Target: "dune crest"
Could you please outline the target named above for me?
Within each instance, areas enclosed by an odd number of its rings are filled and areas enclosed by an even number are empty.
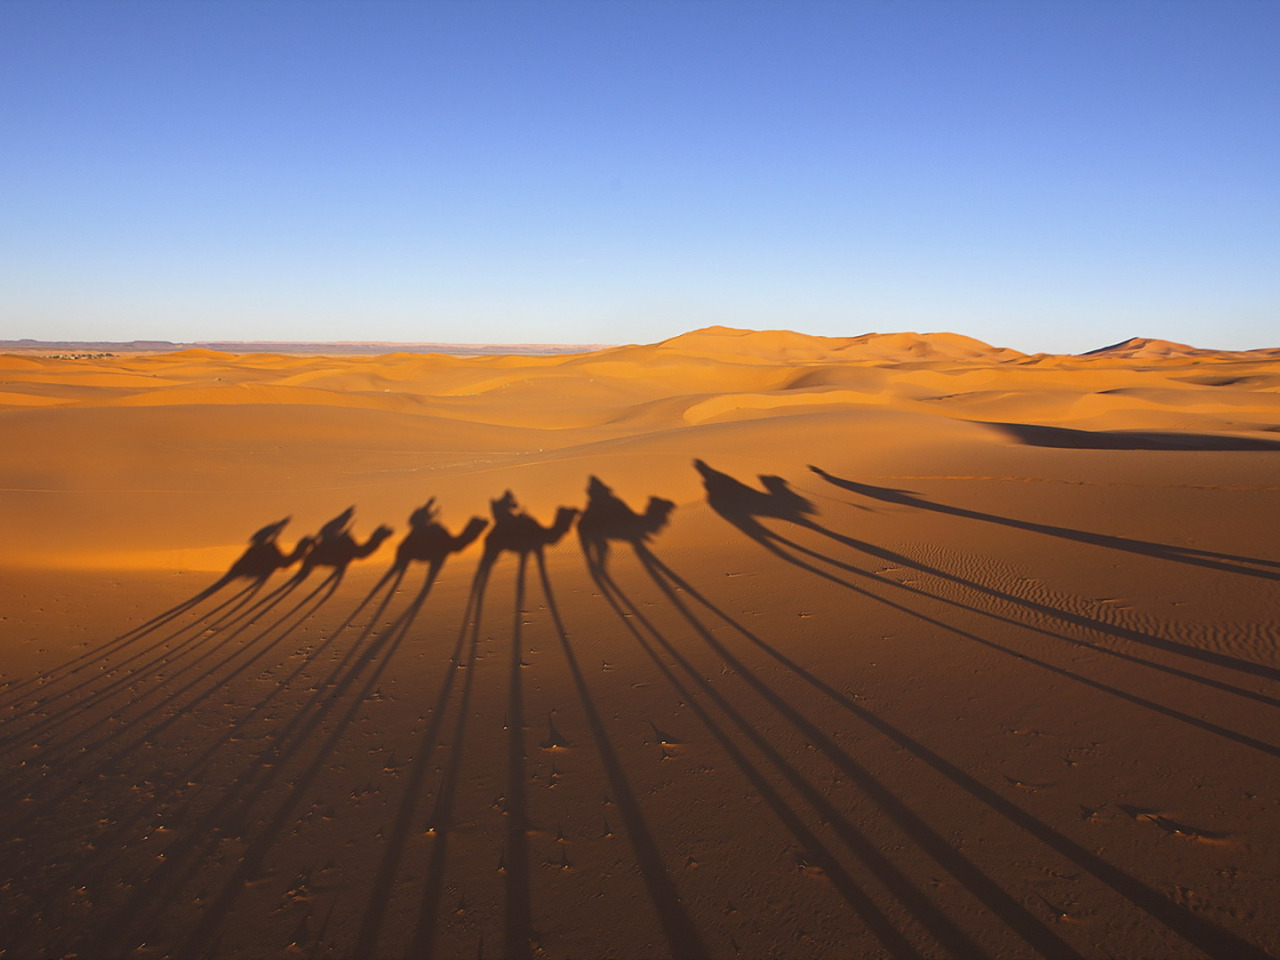
[[[948,333],[918,334],[914,333],[866,334],[854,337],[837,338],[808,335],[785,330],[758,331],[717,326],[712,326],[677,336],[655,345],[662,350],[693,356],[726,359],[814,362],[873,360],[904,362],[944,359],[1015,359],[1024,355],[1006,348],[998,348],[966,336]]]

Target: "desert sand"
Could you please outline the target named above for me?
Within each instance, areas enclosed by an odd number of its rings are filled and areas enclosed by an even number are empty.
[[[3,758],[0,948],[4,957],[1280,957],[1280,350],[1222,353],[1136,340],[1083,356],[1026,355],[948,334],[823,338],[712,327],[658,344],[559,356],[299,356],[201,351],[72,359],[0,355],[0,754]]]

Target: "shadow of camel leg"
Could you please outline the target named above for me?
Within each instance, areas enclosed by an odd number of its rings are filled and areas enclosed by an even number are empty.
[[[663,862],[661,853],[645,819],[597,708],[564,627],[550,583],[543,555],[538,554],[537,559],[542,589],[576,689],[597,746],[614,799],[625,825],[648,893],[673,956],[693,959],[709,956],[694,924],[681,903],[677,890]],[[602,591],[606,589],[595,572],[604,566],[593,564],[588,554],[588,566]]]

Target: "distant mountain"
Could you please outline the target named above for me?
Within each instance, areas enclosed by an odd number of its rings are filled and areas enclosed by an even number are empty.
[[[44,341],[29,339],[0,340],[0,352],[132,353],[136,352],[165,353],[197,349],[236,354],[253,353],[270,353],[314,355],[383,355],[393,353],[434,353],[454,355],[550,355],[583,353],[601,349],[607,346],[598,344],[479,344],[372,342],[286,342],[268,341],[202,342],[177,343],[169,341],[136,340],[124,342],[104,341]]]

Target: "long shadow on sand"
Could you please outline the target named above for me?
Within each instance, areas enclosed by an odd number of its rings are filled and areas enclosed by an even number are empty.
[[[893,957],[921,955],[798,814],[741,751],[698,700],[705,697],[766,759],[862,864],[948,953],[957,956],[985,957],[984,951],[897,868],[887,856],[790,763],[654,624],[614,581],[595,549],[587,554],[591,574],[609,603],[650,658],[799,843],[809,861],[822,868],[845,901],[856,911]],[[1045,957],[1079,957],[1079,953],[918,816],[832,738],[766,682],[724,644],[680,595],[690,596],[787,666],[809,675],[723,613],[656,556],[644,541],[625,534],[625,527],[616,527],[617,539],[629,542],[638,560],[670,605],[714,653],[847,778],[943,869],[1038,952]],[[681,668],[685,682],[659,656],[659,650]],[[616,502],[607,504],[611,513],[622,513]],[[593,536],[609,536],[607,526]]]
[[[1044,425],[979,421],[984,426],[997,430],[1020,443],[1035,446],[1073,449],[1175,451],[1280,451],[1280,442],[1263,438],[1156,431],[1089,431]]]
[[[235,583],[248,580],[241,588],[200,616],[194,623],[203,624],[205,630],[218,630],[236,621],[274,573],[300,562],[315,540],[309,536],[301,538],[288,556],[279,549],[278,536],[289,521],[288,517],[259,529],[251,536],[249,546],[221,578],[186,600],[100,646],[84,653],[42,675],[8,685],[2,704],[12,710],[22,707],[26,711],[49,708],[56,700],[72,697],[101,677],[94,669],[118,672],[150,653],[172,643],[195,624],[187,624],[159,637],[153,636],[161,629]],[[123,661],[111,662],[127,648],[140,645],[150,637],[148,645]],[[87,678],[72,682],[81,672],[87,672]]]
[[[761,492],[699,461],[694,461],[706,485],[709,505],[726,520],[780,559],[884,605],[968,639],[1118,697],[1273,756],[1280,755],[1279,747],[1100,683],[927,616],[921,609],[906,607],[856,585],[808,562],[813,560],[854,575],[869,583],[974,613],[991,620],[1016,627],[1269,706],[1280,706],[1278,698],[1206,675],[1058,633],[1035,623],[1008,617],[995,610],[956,600],[876,573],[802,545],[759,522],[763,518],[782,520],[862,553],[948,582],[983,597],[1059,623],[1089,630],[1166,653],[1271,680],[1280,679],[1279,669],[1160,637],[1012,594],[932,566],[891,550],[832,531],[810,519],[816,508],[778,477],[761,477],[767,492]]]
[[[241,602],[224,611],[226,604],[154,641],[108,669],[109,653],[99,656],[104,672],[88,677],[40,702],[35,724],[25,724],[0,743],[0,749],[9,741],[30,742],[32,737],[56,731],[59,741],[23,758],[30,769],[47,769],[72,755],[80,762],[97,756],[139,730],[127,746],[99,762],[91,773],[99,777],[179,720],[184,715],[262,662],[332,597],[352,560],[371,552],[390,532],[383,526],[362,546],[355,545],[347,527],[355,508],[350,508],[324,526],[319,539],[303,538],[293,554],[306,556],[298,574],[253,604]],[[222,579],[193,598],[197,602],[252,571],[254,580],[244,599],[251,599],[273,571],[293,562],[282,556],[273,542],[285,520],[255,533],[249,549]],[[130,702],[128,717],[86,744],[61,729],[70,718],[127,694]],[[317,566],[330,566],[331,574],[278,617],[268,618],[300,586]],[[173,711],[157,726],[146,725],[165,710]],[[148,622],[156,627],[173,619],[167,613]],[[135,631],[128,642],[138,643],[147,633]],[[197,604],[188,602],[172,609],[190,610]],[[256,715],[268,706],[264,701],[250,712]],[[65,777],[67,791],[74,789],[74,779]],[[321,544],[328,544],[316,560],[312,559]],[[62,700],[64,707],[50,711],[53,702]],[[237,728],[252,717],[242,717]]]
[[[463,751],[478,644],[487,571],[478,571],[473,580],[461,624],[427,723],[413,753],[413,760],[406,775],[401,802],[387,835],[386,849],[373,882],[352,955],[358,958],[378,956],[378,938],[411,830],[413,819],[442,730],[452,692],[460,670],[463,674],[453,738],[436,800],[427,821],[427,831],[434,839],[428,869],[424,901],[434,905],[419,919],[417,941],[409,956],[429,956],[432,951],[431,923],[435,920],[434,906],[440,895],[452,819],[451,808]],[[435,582],[448,556],[461,551],[478,538],[489,522],[475,516],[456,537],[436,521],[434,498],[410,516],[410,530],[397,549],[396,561],[381,582],[400,577],[413,560],[428,563],[427,583]],[[469,632],[470,640],[464,660],[462,651]]]
[[[647,550],[636,551],[650,576],[701,638],[814,744],[884,812],[958,880],[1045,956],[1075,955],[1073,950],[922,822],[794,707],[776,695],[695,617],[676,591],[682,592],[733,629],[742,638],[844,710],[925,763],[931,769],[1009,821],[1014,826],[1071,861],[1177,935],[1214,958],[1266,957],[1264,952],[1181,905],[1046,824],[954,764],[839,691],[733,619]],[[826,532],[810,518],[816,511],[779,478],[766,478],[764,494],[698,461],[698,468],[706,480],[710,505],[739,529],[788,562],[854,589],[859,593],[957,633],[954,628],[861,590],[789,554],[782,546],[791,542],[767,530],[756,518],[769,517],[790,521],[847,542],[845,538]],[[881,552],[899,562],[908,560],[886,550]]]
[[[247,550],[217,582],[96,650],[88,652],[43,676],[14,686],[8,706],[12,714],[21,706],[24,720],[35,718],[35,722],[15,725],[0,743],[0,750],[15,741],[23,743],[123,691],[156,671],[164,672],[167,685],[204,664],[205,671],[193,684],[210,675],[218,663],[216,657],[233,641],[242,642],[244,631],[258,624],[306,581],[318,567],[328,568],[329,574],[296,604],[252,639],[250,646],[312,603],[303,620],[334,594],[352,561],[370,555],[392,531],[380,526],[364,544],[357,544],[348,529],[354,510],[352,506],[324,525],[317,537],[303,537],[288,557],[281,552],[276,541],[288,518],[260,529],[252,536]],[[153,635],[240,579],[250,583],[207,612],[161,636]],[[255,600],[270,576],[301,561],[301,569],[283,584]],[[122,660],[113,659],[128,648],[137,648]],[[33,700],[32,686],[41,691]],[[66,704],[57,710],[52,709],[57,702]],[[149,693],[160,689],[151,684]]]
[[[912,491],[871,485],[835,476],[815,466],[810,466],[810,470],[834,486],[883,502],[984,522],[1106,548],[1248,576],[1280,580],[1280,573],[1255,568],[1261,566],[1280,568],[1280,561],[1244,556],[1104,534],[1071,528],[1033,522],[959,507],[930,500]]]
[[[174,711],[169,721],[142,734],[113,759],[118,761],[181,715],[225,687],[277,648],[331,597],[333,590],[318,586],[277,616],[271,616],[302,583],[297,577],[250,606],[239,603],[224,611],[225,604],[149,643],[119,662],[112,662],[109,654],[101,656],[98,671],[29,705],[26,719],[35,720],[17,727],[0,745],[0,749],[14,742],[25,744],[37,736],[55,741],[22,758],[31,769],[49,768],[71,755],[81,760],[101,756],[102,750],[136,730],[146,730],[146,722],[168,707]],[[70,727],[69,720],[91,717],[93,708],[105,708],[125,697],[129,706],[112,717],[104,733],[98,724],[89,729],[97,738],[85,744]],[[94,773],[102,774],[110,763],[105,762]],[[144,634],[137,634],[131,642],[140,642]],[[194,691],[193,699],[178,703]]]
[[[511,492],[490,503],[494,519],[472,587],[469,616],[460,633],[454,657],[461,651],[463,632],[472,633],[466,667],[474,666],[483,602],[493,569],[504,553],[515,553],[517,562],[505,719],[507,738],[505,790],[501,799],[504,816],[504,841],[501,859],[506,901],[501,957],[530,957],[539,938],[533,927],[529,885],[528,814],[524,698],[522,678],[528,562],[531,557],[537,566],[542,591],[616,804],[624,820],[640,870],[673,956],[697,958],[708,954],[679,899],[659,853],[588,686],[564,626],[546,568],[544,552],[568,531],[578,511],[560,507],[551,526],[544,526],[519,509]],[[407,956],[434,956],[448,846],[454,822],[453,806],[462,756],[472,671],[468,669],[461,694],[452,746],[442,771],[441,785],[427,822],[434,838],[417,922]],[[357,950],[361,956],[375,955],[376,923],[383,909],[374,894]],[[561,741],[550,723],[548,749]],[[443,688],[436,702],[442,707],[449,692]]]
[[[248,810],[278,776],[276,758],[287,759],[300,751],[319,724],[374,658],[377,649],[397,643],[403,631],[392,630],[367,647],[365,643],[395,590],[388,590],[376,614],[324,683],[313,688],[313,695],[273,737],[265,751],[232,782],[208,813],[195,817],[179,786],[171,787],[169,821],[182,827],[184,832],[166,851],[165,862],[154,871],[110,921],[93,931],[67,930],[65,936],[78,938],[79,948],[88,955],[115,954],[131,931],[146,930],[148,918],[158,917],[220,839],[242,828]],[[102,736],[84,756],[95,759],[94,775],[105,774],[129,754],[155,738],[204,699],[217,692],[283,642],[330,598],[346,566],[342,563],[333,574],[251,640],[233,645],[231,635],[222,635],[214,648],[226,656],[219,669],[204,671],[210,685],[189,702],[177,703],[179,697],[195,688],[199,678],[166,695],[133,718],[126,728]],[[201,780],[201,770],[255,717],[261,715],[345,631],[378,591],[376,587],[340,626],[302,658],[300,663],[201,751],[186,758],[185,768],[166,779],[174,785]],[[117,859],[153,808],[141,806],[135,816],[125,817],[97,837],[91,853],[74,866],[77,882],[108,882]],[[241,633],[257,626],[266,614],[302,583],[301,575],[258,604],[255,616],[242,612]],[[165,675],[139,678],[144,695],[165,688]],[[419,597],[397,624],[406,630],[431,585],[427,580]],[[119,741],[126,729],[134,731],[133,741],[102,758],[106,746]],[[265,831],[251,849],[255,852],[270,846],[271,830]],[[163,706],[173,709],[169,716],[143,728]],[[283,626],[282,633],[263,643],[270,633]],[[326,752],[321,750],[316,763],[322,763]],[[56,878],[50,885],[50,893],[58,887]]]
[[[818,867],[893,957],[909,958],[921,955],[805,821],[804,816],[789,804],[763,771],[754,764],[700,700],[707,698],[774,768],[862,863],[945,949],[957,956],[981,958],[985,953],[917,888],[913,883],[814,786],[717,690],[616,582],[609,569],[610,540],[627,544],[670,601],[703,639],[715,644],[708,631],[673,592],[647,542],[660,531],[673,504],[652,497],[644,514],[637,514],[594,476],[588,489],[589,501],[578,527],[590,575],[619,620],[756,791],[801,846],[804,860]],[[663,658],[663,653],[675,663],[689,684]],[[766,696],[776,707],[781,700],[768,691]]]
[[[570,528],[578,510],[561,506],[551,526],[545,527],[519,508],[511,491],[491,503],[493,523],[485,538],[484,551],[476,577],[476,619],[493,566],[504,552],[516,553],[518,565],[508,676],[506,782],[504,806],[505,841],[501,864],[504,876],[506,902],[502,956],[514,960],[531,957],[537,936],[533,928],[529,868],[528,833],[530,828],[526,787],[523,689],[520,669],[524,666],[522,631],[527,561],[532,554],[542,570],[544,549],[558,542]],[[443,858],[439,863],[428,866],[432,880],[423,902],[423,918],[438,914],[439,882],[437,878],[443,869]],[[434,929],[429,919],[415,935],[415,941],[425,941],[429,953]],[[444,811],[444,823],[451,819],[448,809]]]

